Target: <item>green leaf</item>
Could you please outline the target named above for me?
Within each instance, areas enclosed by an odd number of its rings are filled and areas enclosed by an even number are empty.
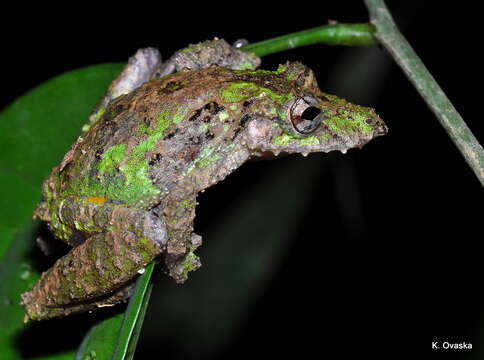
[[[110,359],[114,352],[122,323],[125,315],[121,313],[104,320],[98,324],[92,327],[86,335],[76,355],[76,360]]]
[[[125,313],[124,320],[119,335],[115,352],[112,359],[115,360],[131,360],[134,354],[143,322],[153,285],[150,282],[151,277],[155,264],[152,263],[147,266],[143,275],[138,279],[134,293],[130,300],[128,307]]]
[[[121,69],[122,64],[105,64],[88,67],[63,74],[54,78],[24,95],[0,113],[0,183],[2,187],[0,191],[0,233],[3,237],[8,229],[12,230],[24,225],[31,217],[32,211],[40,196],[40,186],[45,177],[49,174],[52,167],[58,164],[79,134],[82,125],[86,123],[90,110],[101,97],[109,84]],[[8,246],[2,241],[0,259]]]
[[[141,327],[152,288],[150,280],[154,267],[154,263],[150,263],[146,268],[144,273],[138,278],[136,286],[127,308],[124,314],[119,314],[103,321],[91,329],[84,339],[76,356],[76,360],[106,359],[121,360],[127,360],[132,359],[135,350]]]
[[[52,351],[36,357],[23,340],[28,334],[41,326],[23,323],[24,310],[19,304],[21,293],[31,288],[39,276],[40,270],[35,262],[38,252],[35,248],[35,240],[39,231],[39,223],[31,220],[32,212],[40,196],[40,187],[43,180],[69,149],[72,143],[80,133],[81,126],[87,121],[90,110],[100,98],[109,84],[121,70],[123,64],[105,64],[88,67],[63,74],[52,79],[21,97],[0,113],[0,183],[2,187],[0,191],[0,352],[2,359],[14,359],[25,358],[25,352],[37,359],[64,359],[72,356],[72,352],[65,349],[58,350],[62,345],[51,341]],[[47,329],[54,329],[53,325]]]

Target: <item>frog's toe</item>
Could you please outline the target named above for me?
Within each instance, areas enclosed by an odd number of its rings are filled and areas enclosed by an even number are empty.
[[[202,237],[199,235],[195,233],[192,233],[191,236],[191,245],[190,249],[193,251],[197,248],[202,244]]]
[[[42,274],[41,278],[32,290],[22,295],[22,303],[30,319],[38,320],[65,315],[69,313],[80,312],[91,309],[91,304],[96,304],[97,307],[114,305],[124,299],[124,294],[119,293],[115,298],[107,298],[112,294],[127,284],[148,264],[163,251],[161,244],[152,238],[141,236],[133,232],[114,228],[106,232],[101,232],[90,237],[82,244],[74,248],[67,254],[57,260],[53,267]],[[133,230],[139,230],[151,225],[149,216],[145,218],[138,218],[141,224],[134,223]],[[112,222],[113,227],[120,223]],[[102,302],[101,297],[107,300]]]
[[[188,278],[188,273],[196,270],[201,267],[201,262],[198,256],[192,251],[190,251],[183,256],[183,257],[175,259],[169,256],[165,258],[165,260],[168,270],[169,275],[178,283],[184,283]]]
[[[202,237],[199,235],[192,232],[190,236],[190,239],[186,245],[183,245],[175,242],[172,246],[168,245],[168,250],[166,255],[165,256],[165,263],[169,276],[173,278],[178,283],[184,283],[188,278],[188,273],[197,270],[201,265],[199,257],[195,254],[195,250],[202,244]]]

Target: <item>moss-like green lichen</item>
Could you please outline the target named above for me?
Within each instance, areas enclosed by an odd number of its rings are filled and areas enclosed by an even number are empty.
[[[186,116],[186,115],[189,110],[190,109],[186,108],[181,107],[179,108],[178,108],[174,115],[172,119],[173,123],[178,124],[182,122]]]
[[[189,272],[197,270],[200,266],[200,261],[199,256],[195,255],[193,251],[190,251],[185,257],[182,263],[181,264],[183,268],[183,278],[187,278]]]
[[[285,133],[281,135],[274,138],[273,141],[274,144],[279,146],[283,146],[296,145],[303,146],[318,145],[320,144],[320,140],[315,136],[311,136],[303,138],[299,138],[294,136],[290,134]]]
[[[251,70],[255,68],[255,67],[252,63],[248,62],[243,62],[239,64],[238,69],[241,70]]]
[[[148,174],[149,167],[147,159],[133,158],[120,168],[120,170],[125,176],[124,190],[123,197],[124,197],[131,202],[134,200],[141,200],[148,199],[157,195],[161,191],[154,186]]]
[[[186,199],[181,201],[180,201],[179,205],[184,208],[192,208],[196,206],[196,201],[192,200],[188,200]]]
[[[71,237],[73,233],[72,229],[61,222],[54,207],[52,207],[51,210],[51,219],[50,223],[54,231],[56,238],[67,240]]]
[[[200,132],[202,132],[202,133],[207,131],[209,127],[209,124],[207,123],[202,122],[199,127],[200,128]]]
[[[143,262],[147,263],[151,262],[153,258],[156,253],[156,251],[152,243],[149,239],[142,237],[138,239],[136,249],[137,253],[142,257],[143,261]]]
[[[174,112],[167,110],[160,112],[156,119],[156,126],[153,128],[148,128],[145,132],[148,136],[136,146],[126,155],[124,161],[118,168],[124,176],[124,180],[121,184],[121,187],[117,189],[118,195],[115,197],[130,203],[156,196],[160,191],[153,185],[148,173],[149,169],[147,154],[154,149],[158,141],[164,136],[166,131],[171,125],[180,123],[185,117],[187,110],[184,108],[179,108]]]
[[[185,175],[190,174],[193,170],[197,168],[199,169],[203,169],[207,168],[211,166],[222,158],[224,154],[230,152],[235,146],[235,144],[230,144],[218,149],[211,147],[207,147],[203,149],[198,158],[194,160],[192,164],[189,166],[185,172]]]
[[[220,112],[218,116],[220,121],[224,121],[228,119],[229,118],[229,114],[225,111],[221,112]]]
[[[153,126],[141,125],[137,128],[138,134],[145,138],[129,151],[125,144],[114,145],[105,151],[97,168],[98,176],[87,175],[83,178],[73,180],[65,195],[92,196],[98,196],[121,201],[129,204],[142,203],[156,197],[160,190],[154,186],[149,176],[148,154],[155,149],[156,145],[163,137],[171,125],[180,123],[186,116],[188,110],[182,107],[172,110],[165,110],[159,113]]]
[[[200,155],[194,162],[192,166],[199,168],[205,168],[209,166],[221,158],[221,154],[215,153],[215,149],[210,147],[208,147],[204,149]]]
[[[102,106],[100,106],[94,114],[90,116],[91,123],[93,123],[100,119],[105,113],[106,109],[106,107]]]
[[[126,149],[126,144],[119,144],[112,147],[105,151],[99,164],[98,169],[100,173],[107,173],[112,174],[117,168],[121,162],[124,158]]]
[[[283,64],[279,64],[277,69],[274,73],[279,75],[280,74],[286,72],[287,68],[287,66]]]
[[[319,145],[320,144],[320,140],[315,136],[308,136],[310,137],[303,138],[299,140],[299,144],[303,146],[315,145]]]
[[[373,127],[367,123],[367,119],[375,115],[369,112],[364,108],[359,107],[353,111],[340,109],[337,114],[324,121],[330,130],[337,134],[343,134],[360,133],[365,134],[370,133],[373,129]]]
[[[240,69],[238,72],[245,75],[257,76],[274,75],[279,75],[283,73],[287,70],[287,66],[282,64],[280,64],[277,69],[277,70],[274,71],[262,69],[252,70],[247,71],[249,70]]]
[[[325,99],[332,104],[332,106],[338,108],[325,122],[329,129],[336,134],[345,134],[358,133],[367,134],[374,130],[373,126],[367,123],[368,119],[374,118],[376,115],[372,109],[350,103],[345,100],[330,94],[323,94]]]
[[[233,82],[221,90],[221,96],[224,102],[229,103],[234,103],[241,102],[249,98],[254,97],[258,97],[267,96],[272,100],[282,105],[294,96],[290,93],[286,94],[279,94],[265,87],[259,86],[254,83],[250,82]]]
[[[291,144],[296,141],[296,138],[287,134],[283,134],[279,136],[278,136],[273,139],[273,143],[279,146],[286,146]]]
[[[163,88],[164,92],[170,93],[183,88],[184,87],[182,83],[181,82],[174,81],[166,83],[165,87]]]

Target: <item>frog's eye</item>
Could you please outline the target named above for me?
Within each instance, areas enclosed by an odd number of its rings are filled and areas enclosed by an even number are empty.
[[[310,98],[304,97],[295,100],[289,108],[289,114],[290,120],[295,130],[299,133],[303,134],[307,134],[313,132],[320,124],[323,118],[321,109],[318,105],[317,101]]]

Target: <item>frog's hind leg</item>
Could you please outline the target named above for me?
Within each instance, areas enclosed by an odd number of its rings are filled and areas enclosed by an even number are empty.
[[[121,73],[110,85],[105,95],[95,108],[89,118],[89,123],[91,124],[98,120],[104,113],[109,103],[118,97],[134,90],[144,83],[153,79],[160,75],[161,59],[161,55],[157,49],[149,47],[147,48],[140,49],[131,57]],[[82,129],[86,131],[89,127],[87,126]]]
[[[22,295],[22,302],[29,318],[39,320],[87,310],[102,303],[100,299],[112,294],[127,284],[148,264],[165,249],[167,241],[166,229],[161,219],[149,211],[137,210],[105,202],[101,204],[99,199],[87,199],[64,199],[58,211],[62,225],[85,232],[87,239],[56,262],[52,268],[42,274],[41,278],[32,290]],[[114,300],[120,298],[115,296]]]
[[[136,282],[132,281],[113,292],[87,303],[79,303],[68,306],[62,306],[56,307],[52,306],[41,308],[37,303],[32,292],[26,293],[22,296],[22,302],[27,308],[27,313],[24,318],[24,322],[28,322],[28,320],[43,320],[57,317],[61,317],[83,312],[95,310],[102,307],[110,307],[118,304],[127,301],[133,293]]]
[[[86,311],[103,303],[101,299],[117,291],[128,283],[148,264],[161,252],[161,245],[146,238],[140,238],[130,231],[114,229],[105,233],[100,233],[90,237],[83,243],[58,260],[53,267],[44,273],[32,290],[22,295],[22,303],[25,307],[28,318],[35,320],[40,320],[76,312]],[[114,305],[112,301],[107,303]]]

